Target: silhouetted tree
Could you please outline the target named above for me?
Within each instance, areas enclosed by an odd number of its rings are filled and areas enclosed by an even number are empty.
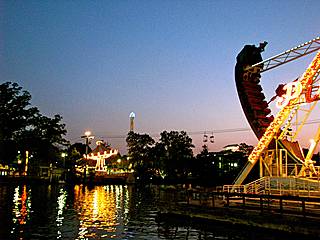
[[[242,152],[247,156],[249,156],[252,151],[254,147],[252,145],[248,145],[245,143],[240,143],[239,146],[239,151]]]
[[[162,175],[169,179],[183,178],[187,177],[190,172],[193,158],[193,154],[192,149],[194,146],[192,143],[192,139],[188,136],[186,132],[182,131],[181,132],[175,131],[169,132],[165,131],[160,134],[160,138],[159,142],[155,145],[157,155],[156,158],[159,163],[161,169]]]
[[[127,143],[129,160],[133,167],[139,177],[143,177],[147,178],[148,173],[147,175],[149,169],[152,168],[153,164],[151,156],[150,157],[151,150],[155,142],[148,134],[141,134],[130,131],[127,136],[126,141]]]
[[[193,162],[192,173],[192,175],[196,182],[201,185],[215,185],[216,179],[218,178],[217,169],[217,164],[215,164],[216,158],[214,153],[208,151],[208,147],[205,145],[203,145],[203,149],[202,150],[196,157],[196,161]]]
[[[60,151],[61,147],[66,147],[68,143],[62,136],[66,134],[65,125],[59,122],[63,119],[60,115],[56,115],[52,118],[47,117],[37,113],[30,121],[28,128],[21,132],[17,137],[17,141],[19,148],[23,150],[27,150],[31,152],[34,158],[39,160],[39,164],[43,164],[54,163],[61,158]]]
[[[78,159],[83,157],[83,156],[86,152],[86,145],[83,143],[78,143],[80,142],[72,144],[68,149],[68,152],[75,150],[79,153],[79,157],[75,160],[79,160]],[[92,152],[92,150],[89,145],[88,148],[88,153]]]
[[[30,106],[31,97],[30,93],[24,90],[16,83],[7,82],[0,85],[0,162],[8,164],[13,162],[18,154],[19,150],[22,154],[22,158],[25,151],[29,151],[30,155],[30,164],[38,164],[40,162],[46,163],[53,162],[60,157],[60,148],[65,146],[68,142],[62,137],[66,134],[65,125],[61,123],[62,118],[60,115],[56,115],[52,118],[41,115],[38,109]]]
[[[37,112],[38,114],[38,109],[30,107],[31,95],[26,91],[22,91],[22,88],[15,83],[6,82],[0,85],[0,163],[9,163],[14,159],[17,154],[18,149],[16,143],[17,137],[22,131],[26,129],[29,124],[29,119],[33,117]]]

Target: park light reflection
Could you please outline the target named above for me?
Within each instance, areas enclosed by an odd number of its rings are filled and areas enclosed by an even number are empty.
[[[27,186],[23,184],[22,188],[19,186],[16,187],[14,191],[13,200],[13,210],[12,208],[13,215],[12,213],[13,218],[12,219],[13,225],[11,233],[14,233],[16,229],[20,225],[25,225],[30,218],[31,208],[31,190],[27,190]]]
[[[124,213],[128,213],[128,204],[126,204],[128,195],[126,192],[129,190],[125,187],[120,185],[109,185],[105,186],[97,186],[93,189],[89,189],[88,187],[79,186],[75,186],[75,200],[74,207],[83,206],[77,210],[80,212],[79,217],[80,222],[78,234],[78,239],[97,238],[95,239],[106,238],[116,238],[122,231],[120,228],[119,222],[126,221],[127,217],[122,214]],[[103,231],[105,235],[98,235]]]
[[[63,216],[63,212],[66,206],[67,193],[62,187],[59,192],[59,195],[57,201],[57,211],[58,209],[56,221],[58,231],[57,232],[57,239],[63,238],[62,237],[61,228],[63,224],[64,217]]]

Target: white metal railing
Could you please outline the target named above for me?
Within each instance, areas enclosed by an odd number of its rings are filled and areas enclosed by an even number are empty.
[[[300,196],[320,196],[320,180],[313,180],[301,178],[291,177],[265,177],[258,179],[245,185],[223,185],[223,192],[237,193],[260,194],[287,195]]]
[[[223,192],[227,192],[230,193],[228,192],[242,193],[246,193],[245,186],[246,185],[224,185],[223,188]]]
[[[263,194],[268,190],[270,189],[270,177],[263,177],[245,185],[246,193],[259,194]]]

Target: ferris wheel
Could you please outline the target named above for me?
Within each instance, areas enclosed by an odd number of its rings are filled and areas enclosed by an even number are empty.
[[[241,185],[256,163],[260,161],[260,177],[267,176],[273,176],[284,177],[291,176],[307,178],[312,178],[320,176],[319,168],[314,165],[313,156],[320,139],[320,126],[312,133],[310,146],[307,152],[303,152],[299,142],[299,138],[317,103],[320,98],[320,79],[319,75],[320,71],[320,36],[314,39],[263,61],[261,55],[268,42],[263,42],[257,47],[253,45],[246,45],[238,55],[235,70],[235,77],[237,90],[241,105],[251,128],[259,140],[257,145],[249,156],[248,161],[246,165],[235,181],[233,185]],[[301,76],[296,79],[285,84],[280,84],[275,90],[276,94],[268,103],[262,87],[261,80],[261,74],[312,53],[317,53],[308,67]],[[271,111],[270,104],[274,104],[280,109],[276,112]]]

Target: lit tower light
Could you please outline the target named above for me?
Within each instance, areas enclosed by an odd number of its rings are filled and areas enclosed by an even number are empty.
[[[131,112],[129,116],[130,120],[130,131],[134,131],[134,123],[135,113],[133,112]]]

